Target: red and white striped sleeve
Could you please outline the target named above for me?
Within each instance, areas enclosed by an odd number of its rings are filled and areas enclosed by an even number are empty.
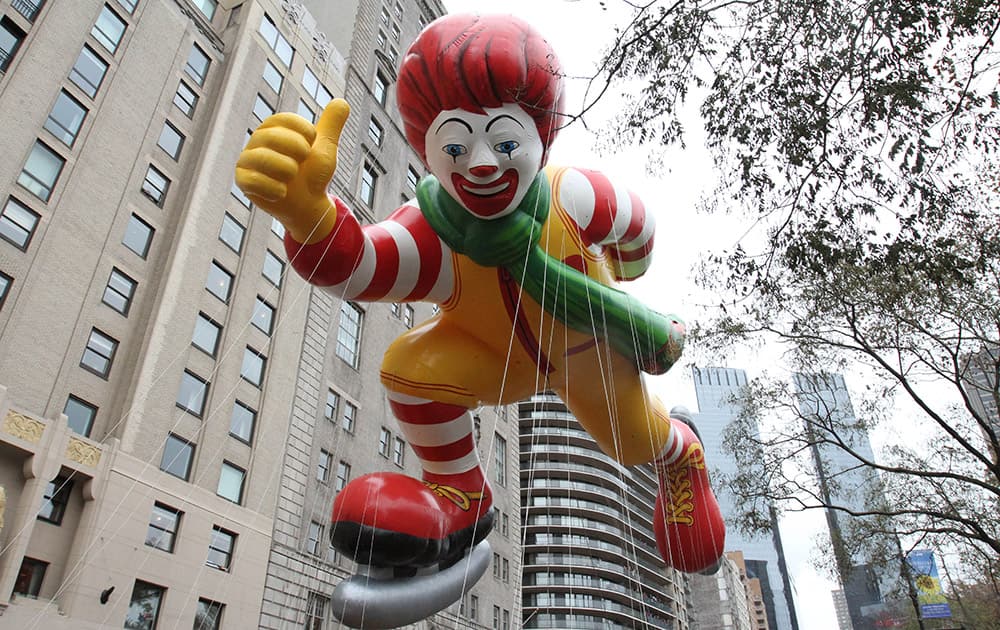
[[[333,230],[324,240],[308,245],[302,245],[286,234],[285,241],[286,253],[293,268],[310,283],[320,286],[345,299],[368,301],[423,301],[442,303],[449,298],[453,290],[454,281],[450,250],[433,231],[414,202],[408,202],[378,224],[361,226],[353,214],[340,199],[334,199],[338,215]]]
[[[595,171],[569,167],[562,173],[556,193],[560,204],[575,221],[586,244],[603,246],[610,260],[618,280],[631,280],[643,275],[651,263],[651,254],[654,238],[655,221],[652,214],[648,213],[639,197],[627,189],[616,186],[605,176]]]

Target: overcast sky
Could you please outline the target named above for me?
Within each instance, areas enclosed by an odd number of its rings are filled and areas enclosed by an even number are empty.
[[[657,235],[654,264],[645,277],[629,288],[658,310],[679,315],[690,323],[705,314],[705,306],[717,303],[712,296],[701,295],[694,286],[692,268],[704,251],[729,248],[747,232],[746,225],[729,216],[709,216],[696,211],[697,201],[713,187],[714,171],[693,118],[688,124],[687,148],[683,152],[674,150],[665,155],[663,165],[654,175],[647,172],[651,153],[638,147],[625,147],[613,154],[595,150],[596,135],[578,123],[563,130],[553,146],[549,163],[598,169],[631,187],[657,216]],[[490,2],[479,0],[445,0],[450,12],[471,11],[512,13],[535,25],[553,46],[568,76],[590,76],[600,53],[614,39],[612,25],[625,19],[620,1],[606,0],[607,11],[598,0],[509,0]],[[822,515],[818,512],[808,515],[788,515],[781,523],[781,532],[794,588],[800,630],[838,630],[830,592],[838,586],[812,568],[810,561],[818,554],[817,537],[826,526]],[[681,363],[669,373],[649,380],[668,407],[680,404],[697,410],[690,369]],[[587,119],[588,126],[595,131],[616,110],[615,98],[608,98]],[[579,112],[583,98],[584,81],[570,81],[567,86],[566,110]],[[750,355],[737,353],[727,367],[746,369],[752,377],[764,368],[781,369],[778,365],[748,365]]]

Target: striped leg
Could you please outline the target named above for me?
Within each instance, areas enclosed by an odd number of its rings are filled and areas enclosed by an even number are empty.
[[[492,495],[480,466],[473,433],[475,424],[468,409],[390,392],[390,405],[399,419],[402,431],[423,464],[422,480],[394,472],[372,473],[353,480],[338,494],[333,506],[331,540],[338,550],[362,564],[378,567],[416,568],[437,565],[444,568],[461,558],[468,549],[484,539],[492,528]]]
[[[491,508],[490,490],[483,474],[474,438],[474,420],[469,410],[465,407],[432,401],[389,391],[388,395],[391,407],[399,422],[399,426],[413,450],[421,461],[424,480],[435,493],[452,502],[468,515],[467,520],[474,522]]]

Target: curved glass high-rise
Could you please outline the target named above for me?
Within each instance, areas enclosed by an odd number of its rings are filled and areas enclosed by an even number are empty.
[[[653,539],[652,519],[657,483],[652,467],[624,468],[601,451],[557,396],[541,393],[520,404],[520,431],[523,561],[523,628],[575,628],[581,630],[653,629],[688,629],[683,577],[663,565]]]

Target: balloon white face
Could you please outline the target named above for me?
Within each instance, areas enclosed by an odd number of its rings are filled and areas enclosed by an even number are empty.
[[[428,167],[449,194],[477,217],[485,219],[499,218],[512,212],[523,198],[541,167],[544,147],[533,120],[519,105],[505,104],[498,108],[485,108],[485,114],[478,114],[459,109],[443,111],[437,116],[424,135]]]

